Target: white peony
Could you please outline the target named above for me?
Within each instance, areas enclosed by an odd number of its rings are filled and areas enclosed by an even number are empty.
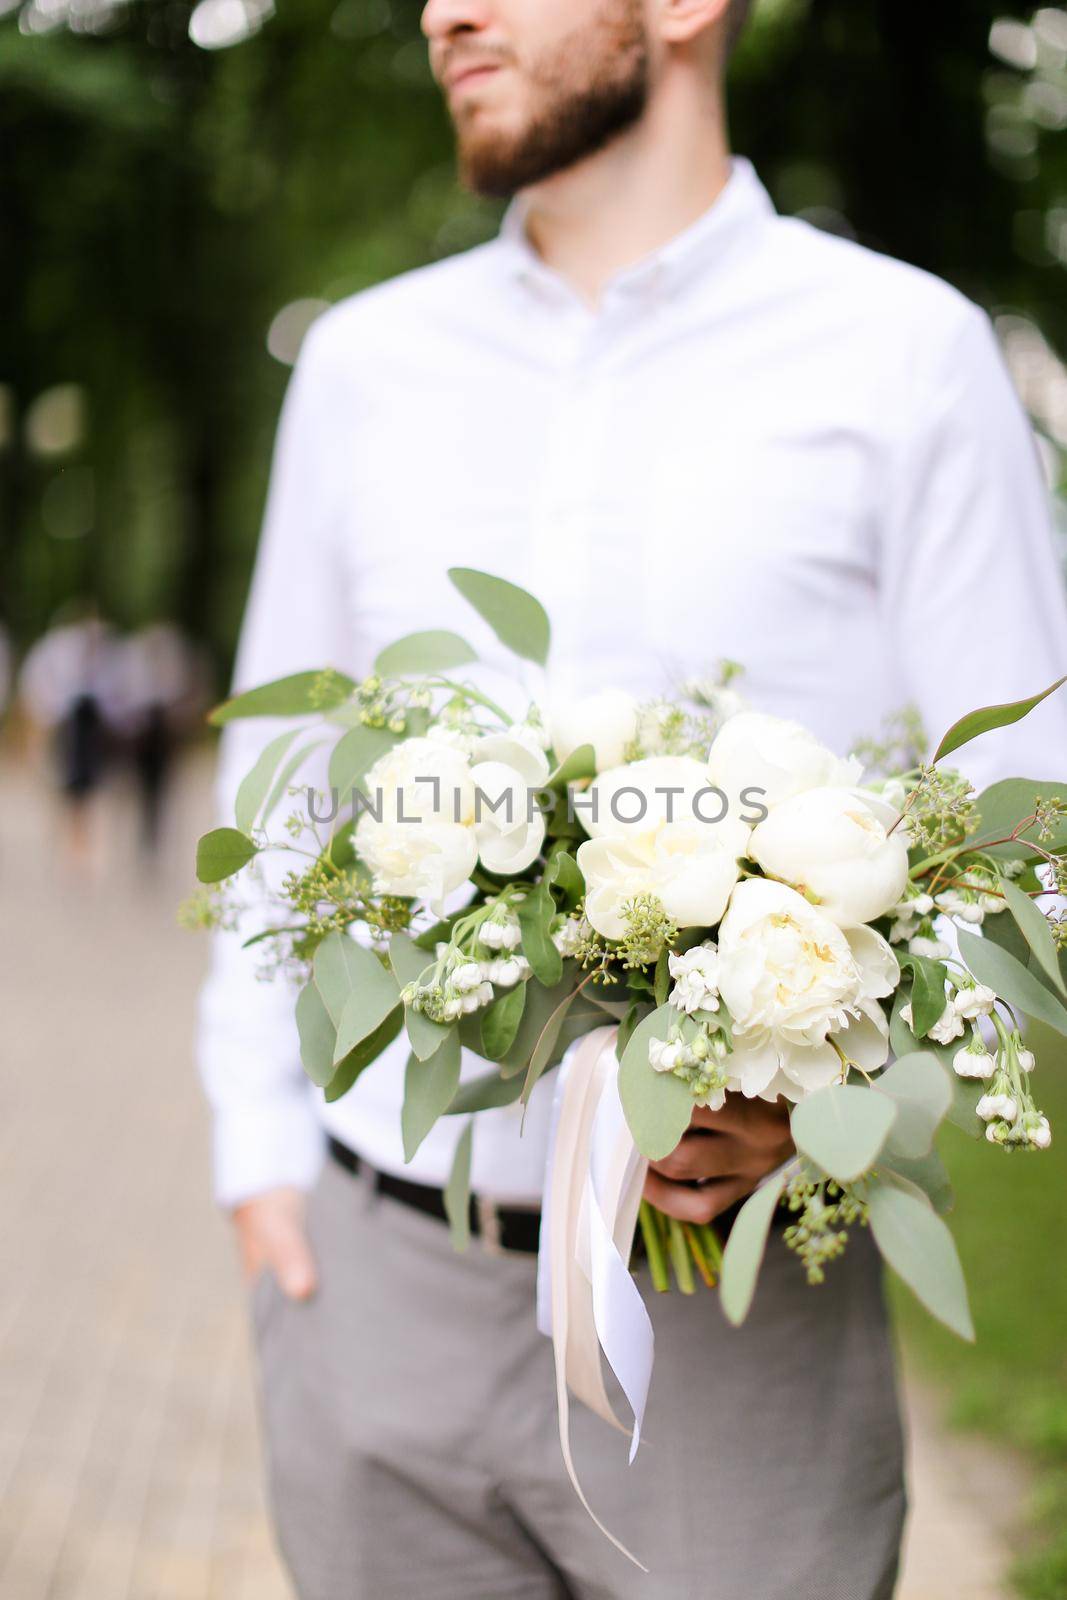
[[[835,787],[811,788],[773,807],[768,817],[753,830],[748,853],[769,876],[779,879],[816,898],[823,913],[844,928],[859,926],[883,916],[898,904],[908,881],[908,846],[904,829],[893,830],[900,813],[870,791]]]
[[[888,1027],[878,999],[892,993],[899,980],[899,967],[890,945],[869,927],[845,931],[791,888],[766,879],[747,879],[736,887],[718,937],[718,988],[733,1021],[734,1051],[730,1058],[731,1085],[750,1097],[799,1099],[842,1078],[842,1059],[829,1039],[832,1034],[843,1053],[869,1072],[883,1066],[889,1054]]]
[[[555,710],[550,719],[551,745],[560,763],[583,745],[590,744],[595,748],[597,772],[619,765],[625,758],[626,749],[633,739],[637,730],[638,702],[629,694],[619,689],[609,689],[566,703]]]
[[[479,858],[490,872],[509,877],[526,869],[537,858],[545,837],[544,814],[532,803],[537,790],[543,787],[550,773],[545,753],[507,735],[493,735],[481,739],[473,752],[470,779],[475,791],[474,830]]]
[[[661,756],[648,758],[603,772],[584,794],[576,797],[575,808],[578,818],[592,837],[624,837],[664,824],[695,823],[709,831],[721,830],[744,843],[750,830],[727,807],[726,798],[711,786],[704,763],[685,756]]]
[[[710,781],[725,791],[736,805],[744,804],[740,797],[747,790],[757,791],[753,803],[772,808],[808,789],[857,785],[862,775],[862,766],[855,757],[839,758],[799,723],[758,712],[743,711],[727,720],[712,743],[707,765]]]
[[[666,913],[679,928],[714,926],[722,916],[739,875],[738,858],[743,852],[748,829],[729,822],[711,826],[693,822],[659,822],[648,827],[588,840],[581,845],[576,856],[587,886],[585,913],[590,925],[606,939],[620,940],[628,929],[623,907],[639,895],[651,895],[660,901]]]

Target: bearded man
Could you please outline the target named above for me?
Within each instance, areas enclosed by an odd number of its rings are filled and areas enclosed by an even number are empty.
[[[966,709],[1035,692],[1062,672],[1067,625],[1035,449],[983,314],[942,282],[777,214],[750,165],[729,155],[723,89],[726,63],[748,6],[737,0],[429,0],[423,18],[434,72],[449,102],[464,182],[485,195],[515,197],[498,240],[336,305],[310,332],[287,400],[235,687],[327,663],[363,675],[384,643],[419,628],[470,627],[444,571],[457,563],[501,574],[536,592],[554,619],[557,698],[614,684],[651,696],[729,656],[744,662],[750,703],[802,721],[841,753],[910,701],[936,736]],[[534,1329],[535,1251],[551,1082],[540,1083],[520,1139],[518,1106],[480,1115],[473,1140],[474,1242],[464,1256],[452,1252],[441,1200],[459,1130],[445,1117],[406,1167],[399,1138],[405,1047],[396,1043],[341,1101],[326,1107],[302,1077],[288,994],[254,980],[249,954],[221,938],[202,1007],[202,1065],[215,1113],[219,1201],[232,1210],[254,1295],[273,1497],[281,1543],[302,1600],[560,1600],[887,1600],[894,1586],[904,1506],[900,1425],[877,1255],[860,1230],[815,1290],[776,1234],[745,1329],[728,1329],[715,1298],[655,1298],[656,1368],[641,1455],[629,1470],[618,1437],[581,1409],[572,1419],[575,1456],[592,1505],[652,1569],[646,1577],[607,1544],[575,1498],[559,1457],[550,1348]],[[648,1175],[648,1198],[682,1220],[722,1219],[790,1150],[786,1107],[735,1097],[718,1113],[700,1112],[675,1154]],[[982,746],[987,773],[1044,772],[1067,741],[1062,709],[1052,703]],[[220,783],[222,810],[269,732],[245,722],[227,732]]]

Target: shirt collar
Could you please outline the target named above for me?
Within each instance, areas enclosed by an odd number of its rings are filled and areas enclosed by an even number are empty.
[[[680,234],[610,279],[605,286],[604,299],[618,295],[636,298],[670,296],[704,276],[732,252],[733,246],[774,213],[773,202],[747,158],[733,157],[728,181],[708,210]],[[553,299],[573,299],[573,290],[561,277],[544,263],[529,241],[525,227],[525,205],[521,197],[512,201],[505,214],[499,236],[510,273],[518,280]]]

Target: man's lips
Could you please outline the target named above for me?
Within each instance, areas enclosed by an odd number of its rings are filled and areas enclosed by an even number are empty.
[[[492,62],[470,62],[450,68],[445,75],[444,82],[447,93],[453,96],[458,90],[470,88],[486,80],[500,70],[500,64]]]

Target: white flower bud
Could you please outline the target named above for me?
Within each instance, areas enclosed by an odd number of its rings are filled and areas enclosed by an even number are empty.
[[[987,1122],[1003,1121],[1014,1122],[1018,1110],[1015,1100],[1010,1096],[1001,1094],[983,1095],[975,1107],[978,1117]]]
[[[959,1016],[969,1020],[982,1015],[989,1015],[993,1010],[997,995],[992,989],[984,985],[979,984],[966,987],[960,987],[954,996],[951,1004]]]
[[[456,1020],[463,1012],[465,1008],[463,1000],[457,996],[449,999],[444,1002],[442,1009],[443,1020],[448,1021]]]
[[[912,913],[921,917],[925,917],[931,913],[934,907],[934,899],[930,894],[923,892],[906,904]]]
[[[980,1039],[957,1051],[953,1058],[953,1068],[958,1076],[965,1079],[988,1080],[993,1076],[996,1066],[996,1058],[989,1053]]]
[[[1048,1149],[1052,1141],[1051,1128],[1047,1118],[1041,1117],[1037,1125],[1029,1131],[1029,1141],[1036,1149]]]
[[[1017,1050],[1017,1060],[1020,1070],[1025,1073],[1029,1073],[1033,1071],[1036,1064],[1036,1059],[1034,1053],[1030,1050],[1026,1048],[1021,1048]]]
[[[504,925],[497,921],[488,920],[481,925],[478,937],[483,945],[492,950],[497,950],[503,947],[504,937]]]
[[[920,936],[909,940],[909,951],[913,954],[924,956],[935,960],[943,959],[951,955],[951,950],[948,944],[943,941],[924,936]]]
[[[522,969],[518,960],[514,958],[509,958],[492,963],[491,978],[492,983],[501,988],[512,988],[519,982],[522,976]]]
[[[466,995],[476,990],[483,980],[482,966],[479,962],[468,961],[455,968],[450,976],[451,986],[459,995]]]

